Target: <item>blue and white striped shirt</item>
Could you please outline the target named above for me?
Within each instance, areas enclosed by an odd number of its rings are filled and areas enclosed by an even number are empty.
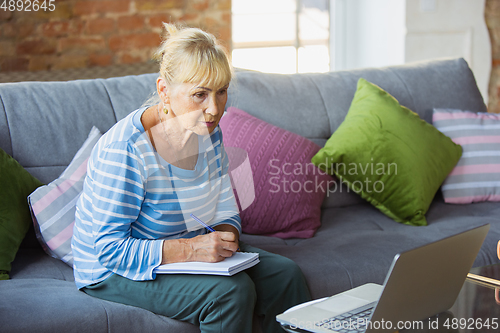
[[[166,162],[153,148],[140,120],[145,108],[140,108],[114,125],[98,142],[91,153],[82,194],[77,202],[72,248],[74,259],[74,271],[76,286],[80,288],[102,281],[114,273],[133,280],[155,280],[153,270],[162,262],[162,245],[164,239],[189,238],[206,233],[205,229],[190,217],[191,212],[210,225],[229,224],[235,226],[241,234],[241,223],[228,172],[229,162],[222,143],[222,135],[218,126],[210,135],[198,136],[199,154],[195,169],[189,170],[178,168]]]

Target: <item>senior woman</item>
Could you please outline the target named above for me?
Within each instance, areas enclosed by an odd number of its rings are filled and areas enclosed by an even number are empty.
[[[72,241],[75,280],[78,288],[95,297],[144,308],[158,314],[199,325],[202,332],[252,332],[253,313],[263,317],[263,332],[277,332],[281,330],[275,319],[276,315],[290,307],[310,299],[308,288],[299,267],[289,259],[254,248],[238,241],[241,230],[239,214],[228,174],[228,159],[223,145],[219,122],[225,108],[228,87],[233,73],[227,55],[214,36],[196,28],[182,28],[164,23],[167,34],[157,53],[160,64],[160,75],[156,82],[159,100],[156,105],[142,107],[117,123],[101,138],[92,151],[82,194],[77,204],[74,233]],[[192,261],[218,262],[232,255],[239,248],[243,251],[259,253],[260,263],[233,276],[155,274],[153,270],[161,264]],[[192,212],[214,228],[215,232],[209,233],[189,216]]]

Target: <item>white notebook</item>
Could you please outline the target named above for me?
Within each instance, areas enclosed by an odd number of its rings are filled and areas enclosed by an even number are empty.
[[[230,276],[253,266],[260,262],[258,253],[244,252],[235,252],[232,257],[227,258],[222,261],[214,263],[200,262],[187,262],[167,264],[161,265],[154,270],[155,273],[160,274],[197,274],[220,275]]]

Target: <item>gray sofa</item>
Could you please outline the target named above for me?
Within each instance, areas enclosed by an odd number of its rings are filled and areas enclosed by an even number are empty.
[[[428,226],[416,227],[396,223],[356,195],[345,190],[329,194],[322,206],[322,225],[312,239],[285,239],[243,234],[242,239],[247,243],[293,259],[305,273],[313,298],[328,296],[368,282],[382,283],[395,254],[481,224],[490,223],[491,228],[474,266],[497,264],[496,244],[500,237],[500,203],[485,202],[466,205],[445,204],[439,191],[427,214]],[[367,69],[319,74],[277,75],[246,71],[237,71],[237,84],[232,88],[227,106],[235,106],[263,120],[308,138],[322,146],[344,119],[354,95],[358,78],[362,77],[380,86],[430,123],[433,107],[487,111],[467,63],[462,59],[450,59],[377,69]],[[156,73],[118,78],[56,82],[32,82],[0,84],[0,146],[34,176],[45,184],[60,176],[95,124],[103,133],[117,121],[142,104],[154,89]],[[45,254],[30,229],[13,263],[10,280],[0,281],[0,331],[8,332],[198,332],[198,327],[153,314],[145,310],[92,298],[76,289],[71,268],[64,263]]]

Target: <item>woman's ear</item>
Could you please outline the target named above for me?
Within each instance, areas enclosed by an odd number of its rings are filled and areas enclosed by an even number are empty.
[[[159,96],[164,106],[169,104],[169,91],[167,83],[165,79],[161,77],[158,77],[156,83],[158,96]]]

